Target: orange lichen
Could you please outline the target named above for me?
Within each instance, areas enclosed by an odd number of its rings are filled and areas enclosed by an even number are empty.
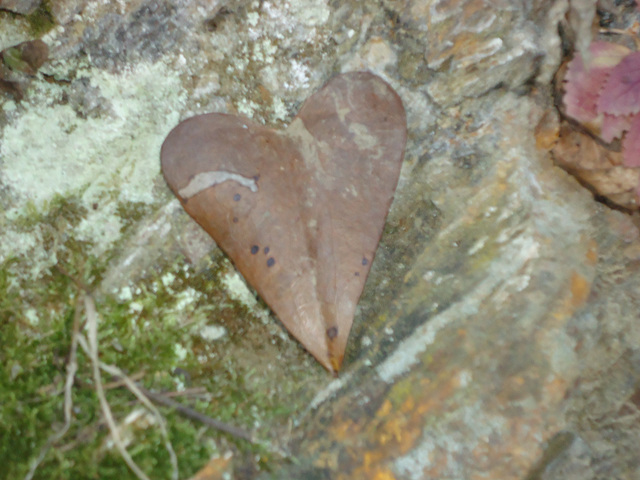
[[[586,301],[591,290],[591,283],[585,277],[581,275],[574,271],[571,278],[571,283],[572,305],[575,308],[582,306]]]

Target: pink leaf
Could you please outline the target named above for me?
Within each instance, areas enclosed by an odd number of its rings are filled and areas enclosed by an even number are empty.
[[[628,55],[623,59],[611,70],[610,74],[605,83],[597,105],[598,113],[608,113],[614,115],[620,115],[635,114],[640,112],[640,52],[635,52]]]
[[[588,122],[593,120],[598,116],[597,107],[598,93],[605,81],[609,71],[602,69],[593,70],[589,75],[585,69],[581,57],[576,57],[571,61],[567,75],[567,82],[565,86],[565,93],[563,100],[568,115],[580,122]]]
[[[589,48],[592,58],[587,67],[579,54],[569,63],[565,81],[565,93],[563,100],[568,115],[580,122],[591,122],[598,116],[597,103],[600,92],[605,83],[612,68],[630,52],[627,48],[616,44],[605,42],[593,42]]]
[[[633,116],[627,115],[616,116],[605,113],[603,119],[600,133],[600,137],[607,143],[611,142],[615,138],[622,138],[623,133],[629,129]]]
[[[628,167],[640,167],[640,115],[636,115],[631,123],[622,143],[623,160],[623,164]]]

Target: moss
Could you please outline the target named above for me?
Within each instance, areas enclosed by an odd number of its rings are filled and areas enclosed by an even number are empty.
[[[0,270],[0,297],[4,299],[2,303],[2,333],[0,337],[0,349],[4,358],[0,372],[0,394],[3,399],[0,409],[0,420],[4,426],[0,434],[0,458],[5,469],[6,478],[23,478],[27,465],[15,461],[29,459],[46,438],[48,428],[60,415],[60,397],[54,393],[61,388],[64,371],[64,346],[57,343],[61,333],[65,330],[71,311],[67,308],[53,316],[40,332],[26,326],[22,318],[22,303],[18,290],[14,287],[15,280],[4,264]],[[40,313],[45,313],[43,304]]]
[[[122,289],[119,294],[95,296],[99,320],[100,359],[131,374],[143,373],[141,381],[146,388],[157,391],[174,391],[197,386],[206,390],[198,397],[185,397],[181,401],[204,414],[251,430],[257,427],[265,441],[285,430],[292,412],[301,410],[309,400],[298,392],[300,382],[314,366],[296,344],[276,335],[263,348],[265,326],[245,305],[228,298],[221,279],[232,267],[228,261],[215,252],[197,272],[181,257],[163,257],[151,272]],[[63,389],[74,314],[81,292],[71,276],[93,291],[99,285],[110,257],[109,252],[99,257],[91,256],[92,243],[71,236],[75,226],[86,219],[87,212],[76,197],[55,197],[42,211],[31,205],[11,226],[21,231],[40,229],[43,245],[57,256],[57,265],[43,270],[39,280],[30,276],[33,261],[27,257],[11,259],[0,265],[0,346],[2,365],[0,372],[0,422],[7,427],[0,432],[0,458],[8,478],[23,478],[31,460],[63,421]],[[118,454],[106,446],[108,435],[94,390],[90,365],[84,353],[78,352],[79,369],[73,391],[73,424],[61,441],[50,450],[34,478],[134,478]],[[256,460],[256,468],[262,469],[272,458],[264,449],[229,437],[182,418],[170,410],[161,409],[168,422],[172,443],[179,459],[182,479],[194,473],[221,445],[230,446]],[[151,478],[169,478],[170,470],[159,431],[152,426],[134,429],[129,452]],[[123,388],[109,388],[106,395],[118,424],[136,407],[132,394]],[[262,371],[261,352],[283,351],[283,361],[293,365],[289,370]],[[199,327],[212,322],[225,328],[227,336],[214,342],[206,342],[198,335]],[[148,213],[145,206],[123,205],[118,213],[129,217],[131,224]]]
[[[55,21],[48,0],[44,0],[39,7],[30,14],[26,16],[29,26],[30,33],[37,39],[55,27]]]
[[[153,210],[153,206],[148,203],[142,202],[119,202],[117,208],[117,214],[122,220],[123,228],[122,226],[123,233],[127,232],[131,227],[137,224],[141,220],[149,215]]]
[[[62,222],[69,226],[76,225],[85,217],[87,212],[86,208],[82,206],[77,196],[66,196],[57,195],[45,203],[40,209],[32,202],[28,203],[25,208],[25,214],[21,216],[17,221],[17,225],[25,228],[32,227],[39,224],[49,224],[56,227],[63,227]]]
[[[0,372],[0,393],[4,401],[0,407],[0,419],[5,427],[0,434],[0,459],[5,467],[6,478],[23,478],[29,465],[23,460],[32,458],[55,428],[60,428],[62,417],[62,390],[66,373],[66,362],[76,302],[64,300],[77,297],[77,288],[67,275],[53,269],[42,285],[28,292],[41,320],[36,328],[24,323],[20,279],[10,273],[9,268],[15,269],[17,261],[11,260],[12,265],[4,264],[0,270],[1,351],[4,358]],[[175,383],[171,373],[175,367],[175,343],[181,339],[180,325],[172,320],[166,321],[166,292],[158,291],[138,300],[145,306],[135,322],[129,314],[129,305],[108,297],[97,303],[100,320],[101,360],[133,373],[145,370],[144,384],[149,388],[175,390]],[[94,393],[90,367],[85,356],[80,352],[78,360],[79,368],[73,393],[74,417],[72,427],[61,443],[51,450],[38,470],[38,478],[135,478],[117,454],[104,447],[106,435],[97,399]],[[212,451],[202,439],[200,427],[169,413],[171,439],[181,461],[183,475],[189,475],[211,455]],[[169,478],[170,469],[165,455],[158,455],[163,449],[163,441],[156,429],[148,428],[136,432],[130,451],[137,462],[153,478]],[[117,420],[122,420],[131,409],[132,394],[123,389],[110,389],[106,394]],[[215,439],[215,431],[207,435]]]

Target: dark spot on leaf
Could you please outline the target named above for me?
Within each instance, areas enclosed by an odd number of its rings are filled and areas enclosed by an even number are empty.
[[[264,253],[265,255],[269,253],[270,252],[270,248],[268,246],[264,248]]]
[[[259,248],[257,245],[253,245],[251,248],[251,254],[253,254],[255,255],[257,252],[258,254]]]
[[[337,337],[338,333],[338,328],[334,326],[328,329],[327,329],[326,333],[329,339],[333,340],[333,339]]]
[[[241,195],[238,193],[236,193],[233,198],[235,202],[236,201],[239,201],[241,199]]]
[[[238,217],[233,217],[233,223],[238,223],[239,220]]]
[[[98,208],[98,203],[93,203],[92,206],[93,210],[97,210]]]
[[[272,267],[275,263],[275,259],[272,257],[270,257],[267,261],[267,265],[268,267]]]
[[[359,272],[355,272],[354,275],[356,276],[360,276],[360,273]]]
[[[367,263],[369,263],[367,259],[363,257],[362,260],[362,265],[365,266],[369,264]]]

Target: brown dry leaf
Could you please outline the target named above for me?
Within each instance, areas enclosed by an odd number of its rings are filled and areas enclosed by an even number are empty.
[[[622,167],[622,153],[610,149],[599,143],[589,135],[566,124],[561,127],[558,142],[552,149],[556,164],[573,175],[597,194],[624,208],[631,209],[637,208],[637,199],[636,188],[640,179],[640,169]]]
[[[405,114],[401,99],[393,89],[380,78],[366,71],[336,76],[305,102],[299,113],[286,130],[276,131],[237,116],[213,113],[188,119],[173,129],[163,144],[161,156],[163,172],[168,184],[191,216],[209,233],[287,328],[324,367],[335,373],[340,369],[356,308],[374,257],[399,176],[407,135]]]
[[[229,477],[228,476],[231,466],[232,455],[230,453],[224,456],[212,458],[204,467],[193,476],[190,480],[222,480]]]

